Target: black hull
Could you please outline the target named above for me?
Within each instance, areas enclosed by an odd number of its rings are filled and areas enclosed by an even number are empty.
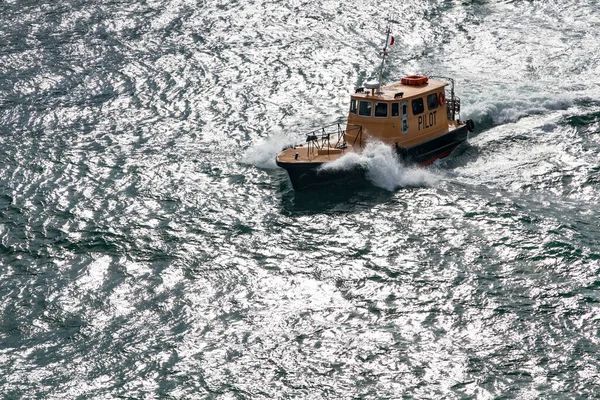
[[[346,169],[342,170],[333,170],[320,168],[323,163],[285,163],[278,160],[276,162],[279,167],[283,168],[288,172],[293,188],[297,191],[319,186],[337,184],[364,178],[364,171],[359,165],[350,170]],[[467,140],[469,131],[466,124],[434,139],[409,148],[395,147],[400,159],[407,163],[412,164],[428,165],[438,159],[443,158],[451,154],[454,149]]]
[[[363,178],[364,172],[361,168],[357,166],[351,169],[337,170],[331,170],[321,169],[322,163],[283,163],[276,161],[277,165],[283,168],[288,172],[293,188],[297,191],[319,186],[339,184],[350,181]]]

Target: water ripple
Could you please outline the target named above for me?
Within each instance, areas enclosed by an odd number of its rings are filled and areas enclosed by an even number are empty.
[[[600,247],[598,164],[599,132],[597,5],[593,2],[408,2],[385,6],[371,1],[357,7],[336,2],[159,1],[94,4],[71,0],[58,4],[6,1],[0,5],[0,108],[0,292],[0,387],[5,397],[91,398],[534,398],[597,397]],[[375,73],[386,13],[396,14],[395,39],[384,80],[415,72],[455,76],[465,118],[474,118],[479,132],[451,158],[420,171],[405,167],[379,148],[354,161],[370,165],[370,180],[357,187],[295,194],[284,172],[274,167],[273,157],[284,145],[303,139],[301,133],[318,124],[334,122],[345,115],[347,93]]]

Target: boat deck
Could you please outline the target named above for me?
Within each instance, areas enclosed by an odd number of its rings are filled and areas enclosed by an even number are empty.
[[[325,147],[320,148],[310,147],[306,144],[301,144],[285,150],[277,156],[278,161],[288,163],[318,163],[329,162],[337,159],[350,152],[355,152],[354,148],[349,144],[345,149],[341,149]]]

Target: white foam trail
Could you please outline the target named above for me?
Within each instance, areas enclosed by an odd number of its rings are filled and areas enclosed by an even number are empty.
[[[532,96],[528,96],[518,92],[514,92],[512,97],[508,98],[506,93],[498,93],[494,96],[487,92],[487,98],[480,94],[474,94],[469,97],[471,104],[466,104],[463,111],[465,116],[474,120],[476,123],[481,122],[489,118],[494,125],[515,122],[524,117],[531,115],[545,114],[548,111],[563,110],[567,109],[573,105],[576,98],[565,95],[560,96],[556,96],[550,99],[538,95]]]
[[[391,146],[381,143],[373,142],[368,144],[362,153],[350,153],[330,163],[325,164],[322,168],[332,170],[345,170],[360,166],[366,171],[366,178],[371,181],[374,185],[385,189],[391,191],[401,187],[427,187],[435,185],[441,178],[430,170],[416,167],[407,167],[399,160]]]
[[[275,161],[276,155],[285,147],[293,144],[294,140],[286,136],[281,132],[276,132],[271,136],[252,146],[245,151],[242,157],[241,162],[246,164],[253,165],[259,168],[266,169],[272,169],[277,168]]]

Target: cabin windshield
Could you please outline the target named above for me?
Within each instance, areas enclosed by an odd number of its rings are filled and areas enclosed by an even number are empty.
[[[359,110],[359,115],[361,116],[365,116],[370,117],[372,113],[372,102],[370,101],[360,101]]]
[[[388,103],[378,102],[375,106],[375,117],[386,118],[387,118],[388,114]]]
[[[355,99],[351,99],[350,108],[350,113],[355,114],[357,113],[357,100]]]

